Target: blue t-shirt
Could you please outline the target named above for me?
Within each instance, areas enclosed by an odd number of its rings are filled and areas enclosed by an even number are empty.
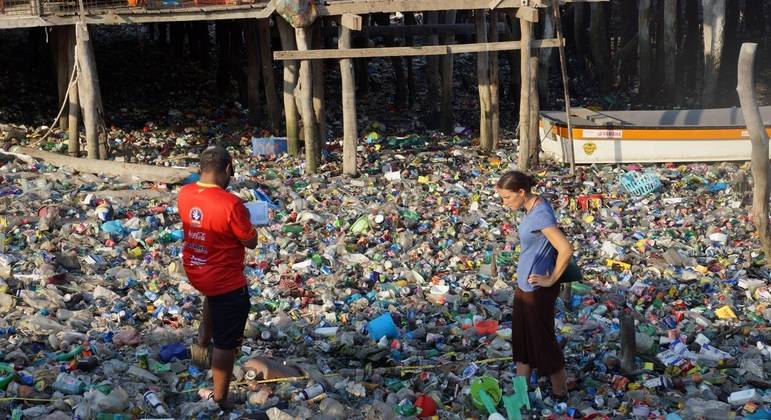
[[[526,214],[519,225],[519,234],[521,249],[517,271],[517,283],[519,288],[526,292],[531,292],[539,287],[528,284],[528,277],[532,274],[546,275],[552,273],[556,264],[556,250],[541,231],[549,226],[557,226],[557,221],[551,206],[542,198],[528,215]]]

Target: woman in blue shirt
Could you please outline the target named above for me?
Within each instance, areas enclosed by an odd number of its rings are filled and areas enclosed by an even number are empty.
[[[517,269],[517,281],[512,318],[512,341],[513,355],[518,375],[529,377],[533,368],[542,376],[550,376],[554,396],[561,400],[567,396],[566,374],[563,354],[555,335],[554,317],[555,311],[554,306],[560,290],[558,280],[567,267],[573,253],[573,247],[559,228],[552,208],[545,199],[531,192],[535,182],[529,175],[516,171],[504,173],[495,186],[496,193],[501,197],[504,206],[514,210],[523,210],[525,214],[518,228],[521,248],[521,252]]]

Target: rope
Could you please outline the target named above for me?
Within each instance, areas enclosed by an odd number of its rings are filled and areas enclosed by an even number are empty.
[[[79,71],[77,56],[78,52],[77,49],[78,47],[76,42],[74,52],[74,62],[70,80],[59,111],[53,122],[44,136],[38,140],[29,145],[30,148],[41,143],[52,133],[54,128],[59,120],[69,100],[70,93],[72,88],[77,82]],[[79,141],[79,139],[74,139],[74,141]],[[69,140],[73,142],[73,139]]]

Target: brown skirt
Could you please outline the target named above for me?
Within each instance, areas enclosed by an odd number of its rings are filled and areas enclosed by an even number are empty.
[[[556,339],[554,321],[555,309],[555,303],[560,291],[559,284],[548,288],[540,288],[532,292],[527,292],[517,289],[515,294],[512,318],[512,339],[513,361],[529,365],[531,369],[536,369],[538,375],[545,376],[555,373],[564,367],[564,359],[562,351]]]

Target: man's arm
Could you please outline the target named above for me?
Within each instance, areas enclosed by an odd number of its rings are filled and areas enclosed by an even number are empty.
[[[258,236],[255,231],[255,235],[250,239],[245,241],[243,240],[240,241],[245,248],[251,249],[255,249],[258,243]]]
[[[253,249],[256,248],[258,241],[258,235],[255,227],[251,224],[248,210],[246,208],[242,202],[235,205],[231,214],[230,224],[233,233],[243,246],[249,249]]]

